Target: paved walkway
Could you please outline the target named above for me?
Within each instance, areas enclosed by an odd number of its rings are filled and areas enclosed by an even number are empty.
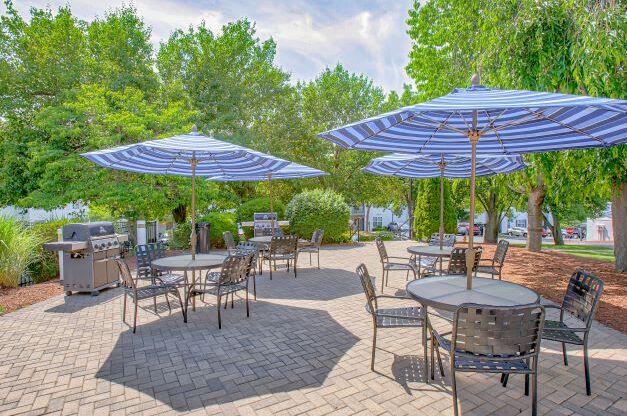
[[[357,248],[337,247],[322,249],[322,270],[309,268],[307,255],[302,257],[298,278],[279,270],[271,282],[266,274],[257,280],[258,300],[251,303],[251,318],[246,320],[244,302],[236,301],[235,308],[223,311],[223,330],[218,330],[214,299],[190,313],[189,324],[184,324],[178,307],[169,316],[164,300],[159,303],[160,317],[154,314],[151,300],[142,301],[135,336],[121,320],[121,299],[119,290],[104,291],[100,296],[76,295],[65,299],[61,296],[0,317],[0,414],[157,414],[162,415],[178,413],[242,415],[349,414],[389,414],[393,415],[452,414],[449,377],[424,385],[420,330],[381,330],[375,372],[371,372],[369,364],[373,324],[364,309],[364,295],[353,269],[363,261],[377,277],[380,270],[375,246],[370,243]],[[592,396],[586,397],[581,349],[571,348],[569,368],[562,365],[560,344],[543,343],[539,384],[540,413],[554,415],[627,414],[627,335],[596,324],[591,335]],[[523,395],[523,376],[512,376],[506,389],[500,386],[498,375],[459,374],[460,408],[464,414],[499,415],[530,414],[530,400]],[[405,273],[391,274],[388,295],[402,290],[405,284]],[[389,254],[404,254],[408,242],[393,242],[388,245]]]

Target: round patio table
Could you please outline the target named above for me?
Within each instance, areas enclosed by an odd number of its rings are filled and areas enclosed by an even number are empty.
[[[182,271],[184,276],[184,281],[183,285],[185,301],[183,306],[184,312],[184,322],[187,322],[187,315],[189,295],[192,291],[197,279],[196,274],[197,271],[207,270],[220,267],[227,256],[220,254],[197,254],[193,260],[191,254],[186,254],[156,259],[151,262],[151,267],[157,270],[166,271]],[[195,302],[193,298],[193,309],[195,311]],[[190,281],[188,272],[191,272],[191,281]],[[199,277],[203,273],[198,273]]]
[[[273,236],[257,236],[259,237],[254,237],[247,240],[254,243],[255,243],[259,245],[267,245],[271,243],[272,237]],[[299,239],[298,242],[299,246],[303,246],[308,244],[311,242],[303,239]]]
[[[435,257],[439,259],[440,267],[440,275],[444,274],[442,270],[443,257],[449,257],[450,259],[453,247],[444,247],[440,250],[439,246],[411,246],[406,249],[410,254],[415,255],[419,258],[417,262],[420,268],[420,260],[421,256],[430,257]]]
[[[407,294],[421,304],[425,311],[425,317],[423,329],[423,342],[426,342],[426,336],[428,320],[427,307],[453,312],[463,303],[473,303],[492,306],[518,306],[539,303],[540,297],[536,292],[523,286],[513,283],[500,280],[484,278],[473,278],[471,291],[466,289],[466,275],[459,274],[419,279],[409,282],[406,287]],[[425,352],[425,374],[428,374],[428,362]]]

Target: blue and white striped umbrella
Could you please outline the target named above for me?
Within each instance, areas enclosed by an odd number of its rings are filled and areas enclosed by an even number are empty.
[[[447,154],[470,154],[472,149],[467,135],[472,131],[478,134],[477,153],[482,154],[508,154],[542,152],[558,150],[603,147],[627,142],[627,101],[611,99],[540,92],[492,89],[481,86],[475,86],[465,89],[456,89],[448,95],[423,103],[406,107],[325,132],[318,135],[345,148],[389,152]]]
[[[82,156],[104,167],[138,173],[186,176],[191,176],[192,182],[192,217],[191,246],[192,258],[196,257],[196,238],[195,221],[196,209],[195,180],[196,176],[210,177],[227,174],[237,174],[264,175],[287,166],[289,162],[251,149],[221,141],[199,134],[195,125],[191,133],[175,136],[169,138],[152,140],[101,150],[83,153]]]
[[[519,90],[501,90],[480,86],[479,77],[475,75],[472,80],[472,88],[456,89],[450,94],[424,103],[406,107],[321,133],[319,136],[345,148],[386,152],[471,155],[470,230],[474,222],[475,166],[476,154],[513,154],[602,147],[627,143],[627,101],[621,100]],[[473,232],[469,236],[469,247],[473,248]]]
[[[442,250],[444,229],[444,178],[467,178],[471,177],[472,163],[471,157],[462,155],[400,154],[393,154],[373,159],[362,171],[379,175],[418,179],[440,177],[440,215],[439,234],[440,248]],[[502,173],[508,173],[523,169],[526,167],[520,155],[496,155],[492,156],[481,156],[476,158],[476,176],[489,176]]]
[[[454,178],[469,178],[471,173],[471,157],[461,155],[401,154],[397,153],[384,156],[373,159],[363,171],[368,173],[380,175],[419,179],[439,177]],[[478,156],[476,163],[476,176],[487,176],[504,173],[509,173],[526,168],[526,166],[519,155],[496,155],[492,156]],[[444,171],[440,170],[443,163]]]
[[[202,135],[195,131],[191,133],[175,136],[169,138],[146,141],[82,154],[86,158],[104,167],[139,173],[189,176],[193,175],[191,160],[197,160],[194,175],[206,177],[235,174],[242,175],[264,175],[287,166],[290,162],[257,151]]]

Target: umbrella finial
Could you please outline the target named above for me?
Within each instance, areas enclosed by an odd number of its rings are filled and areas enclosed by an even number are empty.
[[[197,133],[198,131],[197,125],[195,124],[193,124],[192,129],[192,133]]]
[[[472,76],[471,80],[471,84],[473,87],[481,85],[480,84],[480,75],[477,73],[476,73]]]

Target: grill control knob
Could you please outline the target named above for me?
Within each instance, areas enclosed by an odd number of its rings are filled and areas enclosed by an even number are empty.
[[[114,240],[113,245],[116,246],[118,245],[118,241],[116,240]]]
[[[112,244],[112,243],[110,240],[108,243],[107,241],[107,245],[109,248]]]

